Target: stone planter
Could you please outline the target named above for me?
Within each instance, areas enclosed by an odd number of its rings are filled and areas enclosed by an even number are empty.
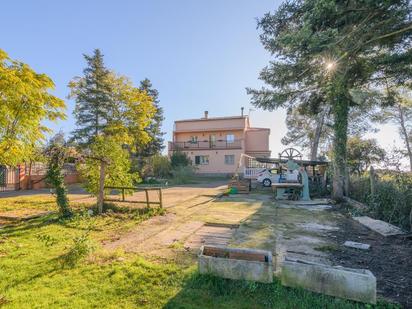
[[[331,266],[319,264],[298,260],[287,259],[282,263],[281,270],[281,279],[282,285],[293,287],[298,287],[324,294],[362,302],[376,304],[376,278],[369,270],[363,269],[354,269],[337,266]]]
[[[200,274],[209,274],[225,278],[240,280],[245,280],[269,283],[273,281],[272,253],[268,251],[249,249],[243,249],[214,246],[202,246],[198,259],[198,266]]]

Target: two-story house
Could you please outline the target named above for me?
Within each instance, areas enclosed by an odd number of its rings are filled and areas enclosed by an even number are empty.
[[[254,128],[250,126],[249,116],[243,115],[243,108],[240,116],[224,117],[209,117],[206,110],[203,118],[195,119],[181,120],[175,121],[173,136],[173,141],[169,142],[168,152],[170,156],[176,149],[184,152],[192,159],[192,164],[196,166],[197,173],[202,174],[233,174],[239,166],[243,166],[245,157],[241,154],[244,154],[255,157],[270,157],[269,142],[270,129],[266,128]],[[241,168],[238,172],[244,172]]]

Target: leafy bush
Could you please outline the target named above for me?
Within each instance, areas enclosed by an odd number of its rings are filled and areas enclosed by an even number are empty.
[[[61,263],[63,267],[67,267],[71,268],[75,266],[79,261],[90,254],[94,249],[94,247],[91,242],[89,237],[90,233],[90,230],[87,230],[86,232],[79,236],[73,238],[73,244],[66,253],[61,256]]]
[[[168,157],[167,156],[159,155],[155,155],[151,157],[147,159],[147,161],[144,168],[144,174],[148,176],[152,176],[158,178],[166,178],[170,176],[171,174],[172,167]]]
[[[172,170],[173,179],[174,183],[179,184],[184,184],[189,183],[194,174],[194,170],[192,166],[178,166]]]
[[[407,230],[412,230],[412,175],[407,173],[394,172],[380,174],[376,182],[374,195],[371,194],[370,183],[369,177],[364,176],[351,181],[351,185],[350,196],[355,199],[368,205],[368,214],[375,218],[380,219],[399,226]]]
[[[174,151],[170,159],[171,165],[173,169],[177,169],[175,168],[184,166],[183,167],[191,165],[191,160],[187,155],[187,154],[179,150],[178,151]]]

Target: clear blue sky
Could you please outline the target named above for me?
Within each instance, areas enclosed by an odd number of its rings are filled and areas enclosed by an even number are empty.
[[[105,56],[106,65],[117,72],[130,77],[136,85],[147,76],[160,93],[160,103],[164,110],[166,118],[162,129],[167,133],[166,140],[170,139],[174,120],[202,116],[204,109],[212,116],[238,115],[242,106],[248,111],[250,107],[250,99],[246,94],[245,87],[261,87],[257,74],[268,62],[271,56],[263,48],[259,41],[259,32],[256,28],[256,18],[276,8],[280,1],[272,0],[193,0],[99,1],[95,0],[71,1],[38,0],[34,1],[4,0],[1,5],[0,33],[1,47],[13,58],[27,63],[37,71],[48,74],[56,84],[56,95],[66,100],[68,120],[51,126],[56,131],[72,132],[75,125],[72,113],[74,102],[66,98],[68,93],[67,85],[70,79],[81,74],[85,64],[82,53],[90,54],[96,48],[100,48]],[[251,111],[252,125],[271,128],[271,149],[274,156],[283,148],[279,140],[285,134],[284,111],[269,112]]]

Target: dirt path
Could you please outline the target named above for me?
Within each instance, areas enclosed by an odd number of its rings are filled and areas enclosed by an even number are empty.
[[[273,203],[271,194],[260,194],[240,195],[216,198],[216,195],[224,190],[225,186],[217,186],[213,188],[172,188],[165,190],[164,199],[168,212],[166,216],[153,218],[137,226],[132,230],[122,235],[115,235],[104,243],[104,247],[109,250],[123,249],[127,252],[134,252],[147,256],[156,256],[167,257],[176,249],[184,249],[188,251],[195,251],[202,245],[207,244],[266,249],[275,252],[288,250],[289,255],[297,255],[311,261],[331,263],[326,259],[327,254],[315,249],[320,246],[328,245],[327,235],[329,231],[334,229],[337,219],[335,215],[326,211],[330,206],[315,205],[308,208],[278,203]]]
[[[176,187],[170,188],[163,190],[163,196],[164,206],[168,211],[165,216],[159,216],[149,219],[123,235],[114,235],[112,239],[103,243],[106,249],[113,250],[121,248],[127,252],[136,252],[146,256],[168,256],[175,247],[184,246],[184,241],[205,225],[204,221],[195,219],[196,215],[208,208],[217,195],[225,190],[226,186],[220,182],[216,182],[212,184],[194,186]],[[141,199],[141,193],[137,193],[128,199],[133,200],[137,200]]]

